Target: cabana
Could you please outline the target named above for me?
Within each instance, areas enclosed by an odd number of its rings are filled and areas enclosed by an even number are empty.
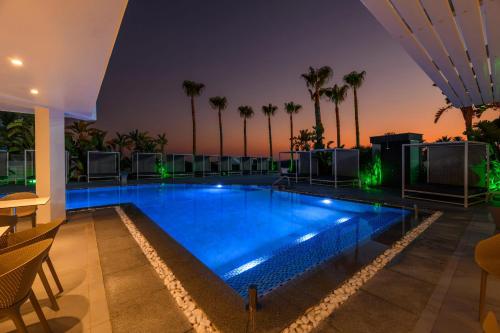
[[[221,160],[221,164],[220,165],[221,169],[221,173],[229,175],[234,174],[241,174],[242,171],[241,166],[241,159],[240,157],[228,156],[223,156]]]
[[[296,181],[307,181],[311,184],[324,185],[331,185],[335,187],[344,186],[360,186],[359,175],[359,150],[355,149],[348,149],[337,148],[333,149],[320,149],[309,151],[279,152],[280,162],[280,175]],[[288,157],[283,161],[281,156]]]
[[[253,168],[254,157],[241,157],[241,163],[240,161],[241,167],[241,174],[252,174]]]
[[[5,150],[0,150],[0,181],[4,182],[8,182],[9,180],[9,152]]]
[[[305,172],[309,167],[309,163],[307,159],[308,151],[287,151],[285,152],[279,152],[279,173],[280,177],[292,180],[296,182],[309,180],[309,174]]]
[[[172,178],[178,177],[193,176],[193,154],[169,154],[166,156],[167,164],[166,162],[168,172],[172,174]]]
[[[270,168],[270,158],[266,157],[260,157],[256,159],[257,161],[257,167],[258,171],[262,174],[266,174],[269,172]]]
[[[468,141],[461,142],[426,143],[410,144],[404,144],[402,148],[402,197],[419,199],[461,205],[465,207],[478,203],[486,201],[489,193],[488,187],[489,181],[489,155],[487,143]]]
[[[120,152],[111,152],[91,151],[87,151],[87,181],[89,182],[93,179],[99,180],[114,179],[119,180],[120,176]]]
[[[35,150],[24,150],[24,182],[26,187],[30,181],[34,181],[36,176],[35,171]]]
[[[221,165],[222,161],[220,156],[218,155],[211,155],[209,156],[208,157],[208,165],[209,167],[205,175],[220,175],[221,173]]]
[[[210,168],[210,157],[206,155],[195,155],[194,158],[194,162],[193,171],[195,176],[199,176],[203,177],[209,172]]]
[[[157,165],[162,163],[162,158],[163,158],[161,153],[150,153],[134,152],[132,156],[132,173],[135,174],[137,180],[140,178],[160,178],[160,174]]]

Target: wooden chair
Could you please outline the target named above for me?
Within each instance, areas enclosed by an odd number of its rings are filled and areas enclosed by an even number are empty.
[[[11,215],[10,213],[10,209],[0,209],[0,227],[9,227],[8,233],[13,232],[15,229],[18,221],[16,216]]]
[[[52,243],[52,239],[47,239],[15,250],[4,254],[0,255],[0,316],[7,316],[13,320],[18,331],[22,333],[28,332],[20,311],[21,306],[29,299],[40,321],[45,332],[51,332],[50,328],[32,288],[35,277],[47,255]]]
[[[480,297],[479,304],[479,320],[481,321],[483,316],[485,299],[487,284],[487,279],[489,274],[500,277],[500,234],[481,241],[476,245],[475,252],[475,260],[477,264],[481,269]]]
[[[16,213],[15,215],[16,219],[27,217],[31,219],[33,229],[36,225],[36,214],[37,206],[28,206],[26,207],[22,207],[16,208]],[[7,200],[28,199],[35,198],[39,197],[34,193],[30,192],[20,192],[16,193],[9,194],[1,198],[0,200]],[[11,209],[0,209],[0,215],[14,215],[11,213]],[[15,223],[17,224],[17,219]]]
[[[55,239],[58,231],[64,220],[60,220],[45,224],[41,224],[33,228],[7,235],[6,242],[6,247],[0,248],[0,254],[7,253],[42,240],[49,239]],[[42,266],[40,266],[39,274],[40,278],[50,300],[54,310],[58,310],[59,308],[55,297],[50,287],[50,285],[45,274]],[[47,255],[44,259],[48,266],[51,273],[60,293],[64,291],[61,283],[49,255]]]
[[[500,328],[499,328],[497,320],[493,312],[489,311],[484,320],[482,325],[484,333],[500,333]]]

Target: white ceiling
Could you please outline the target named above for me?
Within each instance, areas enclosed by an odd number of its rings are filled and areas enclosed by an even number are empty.
[[[85,119],[95,119],[96,101],[127,4],[126,0],[0,0],[0,109],[12,111],[31,112],[35,106],[42,106],[62,112],[69,116]],[[21,59],[24,63],[22,67],[15,67],[9,62],[12,57]],[[29,93],[31,88],[36,88],[40,93],[35,96]]]
[[[494,103],[500,103],[500,30],[498,26],[500,15],[500,0],[463,0],[361,0],[363,3],[394,38],[399,41],[408,53],[420,66],[456,107]]]

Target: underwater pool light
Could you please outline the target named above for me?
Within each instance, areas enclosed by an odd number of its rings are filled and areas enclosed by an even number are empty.
[[[325,204],[331,204],[332,202],[332,200],[328,199],[323,199],[321,202]]]
[[[221,188],[224,186],[221,184],[217,184],[216,186],[217,188]]]
[[[336,220],[338,221],[335,222],[339,223],[343,223],[346,222],[350,220],[350,218],[346,217],[342,217]]]
[[[227,280],[228,279],[232,277],[236,276],[248,270],[253,268],[269,259],[269,256],[263,256],[250,261],[224,274],[223,278]]]

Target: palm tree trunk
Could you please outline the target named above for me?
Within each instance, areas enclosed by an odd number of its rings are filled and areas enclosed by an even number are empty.
[[[316,144],[315,148],[320,148],[318,149],[324,148],[323,145],[322,141],[323,127],[321,117],[320,105],[319,96],[317,93],[315,96],[314,102],[315,112],[316,132]]]
[[[271,123],[271,119],[269,115],[268,116],[268,123],[269,141],[270,155],[269,155],[272,160],[273,155],[272,140],[272,134]]]
[[[293,117],[291,113],[290,116],[290,151],[293,151]]]
[[[338,103],[335,103],[335,112],[336,120],[337,138],[337,147],[339,148],[341,147],[340,132],[340,125],[339,112]]]
[[[194,96],[191,96],[191,101],[192,119],[192,154],[195,155],[196,155],[196,128],[195,111]]]
[[[472,135],[473,127],[472,122],[473,124],[473,111],[472,107],[465,107],[467,108],[462,108],[462,112],[465,124],[465,133],[468,141],[469,140],[473,140]]]
[[[246,118],[244,118],[244,157],[247,157],[247,133]]]
[[[354,86],[353,93],[354,91],[354,99],[355,117],[355,122],[356,140],[356,148],[359,148],[360,146],[360,139],[359,126],[358,107],[357,90]]]
[[[221,115],[221,111],[219,108],[218,114],[219,126],[219,130],[220,148],[220,157],[222,160],[223,152],[223,135],[222,122]]]

